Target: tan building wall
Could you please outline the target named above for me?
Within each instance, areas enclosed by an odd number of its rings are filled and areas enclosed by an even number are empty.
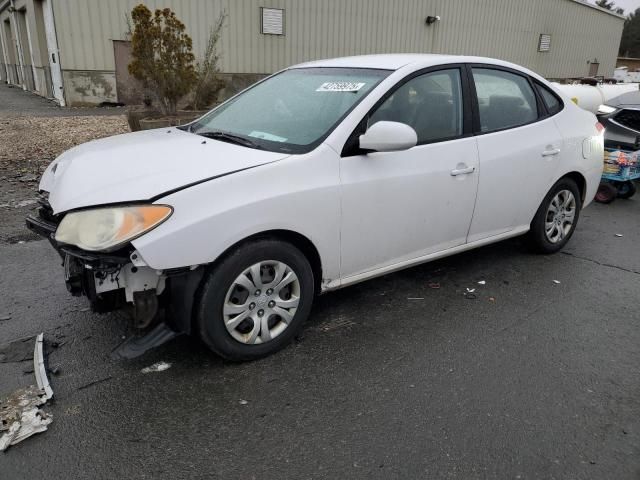
[[[613,73],[623,22],[621,18],[570,0],[259,0],[145,0],[150,8],[170,6],[187,26],[198,54],[203,51],[209,28],[223,8],[230,16],[222,39],[223,71],[233,73],[270,73],[291,64],[313,59],[356,54],[395,52],[422,52],[484,55],[515,61],[550,77],[587,75],[587,61],[600,60],[600,69],[608,74]],[[127,30],[125,16],[140,0],[53,0],[63,69],[112,71],[114,67],[112,39],[123,39]],[[261,35],[260,30],[260,7],[285,8],[285,36]],[[540,34],[551,34],[551,50],[543,53],[536,51]],[[427,15],[441,15],[441,21],[429,27],[424,24]]]
[[[243,74],[268,74],[292,64],[314,59],[368,53],[413,52],[466,54],[501,58],[526,66],[547,77],[556,78],[587,76],[591,63],[599,63],[598,74],[613,75],[623,22],[621,17],[576,0],[143,0],[151,8],[171,7],[185,24],[193,39],[196,56],[202,55],[209,30],[222,10],[229,14],[220,46],[223,53],[221,67],[228,77],[241,79]],[[115,69],[113,40],[126,40],[128,30],[125,16],[140,0],[49,0],[53,5],[66,99],[72,103],[91,103],[101,98],[110,101],[116,101]],[[285,10],[285,35],[261,35],[260,7],[281,8]],[[549,52],[538,52],[540,34],[552,35]],[[440,15],[441,21],[429,26],[424,23],[428,15]],[[20,0],[29,4],[40,0]]]

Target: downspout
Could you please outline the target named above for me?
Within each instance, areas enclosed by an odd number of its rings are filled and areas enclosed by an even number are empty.
[[[4,33],[2,30],[3,26],[0,22],[0,47],[2,52],[2,56],[5,73],[6,83],[10,85],[9,68],[8,69],[9,62],[9,57],[7,48],[5,44]]]
[[[45,30],[47,42],[49,58],[54,54],[56,58],[52,63],[50,58],[50,64],[54,93],[54,99],[56,99],[61,107],[66,107],[65,92],[63,86],[63,79],[56,30],[54,13],[52,4],[53,0],[45,0],[43,7],[47,9],[44,13]],[[53,81],[54,76],[58,79],[58,86],[54,80]],[[56,88],[58,89],[59,97],[55,93]]]
[[[22,74],[22,89],[26,91],[27,89],[25,78],[24,60],[21,39],[21,35],[19,22],[17,20],[16,8],[15,7],[14,0],[10,0],[10,8],[12,16],[14,26],[16,34],[16,42],[18,49],[18,59],[20,67]]]

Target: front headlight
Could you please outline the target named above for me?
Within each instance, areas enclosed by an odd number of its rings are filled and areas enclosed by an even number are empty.
[[[603,104],[599,106],[597,113],[602,115],[604,114],[608,114],[612,113],[617,110],[617,109],[618,108]]]
[[[55,234],[55,240],[60,243],[75,245],[83,250],[94,251],[103,251],[112,250],[133,239],[151,230],[166,220],[172,214],[173,210],[170,206],[162,205],[140,205],[138,206],[131,206],[107,208],[99,208],[69,213],[64,217]]]

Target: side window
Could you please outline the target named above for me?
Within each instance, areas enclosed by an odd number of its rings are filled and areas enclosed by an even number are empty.
[[[463,109],[461,81],[459,69],[448,69],[425,74],[411,79],[395,91],[369,118],[368,126],[380,121],[392,121],[404,123],[415,129],[418,136],[418,144],[453,138],[462,135],[463,127]]]
[[[489,132],[518,126],[535,121],[538,117],[536,98],[533,90],[525,77],[505,71],[481,68],[472,68],[477,95],[479,108],[480,126],[482,132]]]
[[[537,82],[535,82],[537,88],[550,115],[554,115],[562,110],[563,105],[557,95],[553,93],[550,89],[543,85]]]

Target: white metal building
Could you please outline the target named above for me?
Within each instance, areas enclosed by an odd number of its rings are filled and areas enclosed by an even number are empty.
[[[221,42],[223,75],[231,91],[288,65],[314,59],[358,54],[400,52],[445,53],[489,56],[515,62],[551,78],[577,77],[598,74],[613,76],[624,17],[579,0],[143,0],[151,8],[171,7],[185,24],[193,39],[196,56],[203,52],[210,27],[224,10],[228,17]],[[79,105],[128,100],[127,84],[128,42],[126,14],[142,0],[0,0],[0,79],[58,100],[62,104]]]

